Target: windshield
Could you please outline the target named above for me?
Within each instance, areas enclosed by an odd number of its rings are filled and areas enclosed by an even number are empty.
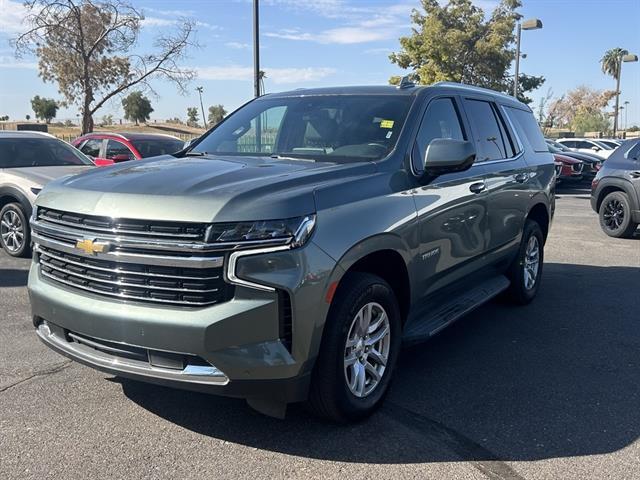
[[[184,148],[184,142],[178,139],[147,139],[143,140],[132,140],[131,142],[134,147],[140,154],[142,158],[146,158],[160,155],[176,153]]]
[[[319,161],[342,162],[382,159],[394,149],[413,98],[396,95],[323,95],[273,98],[264,97],[248,104],[229,117],[195,146],[191,152],[212,154],[237,155],[307,158]]]
[[[603,144],[609,147],[611,148],[609,149],[615,149],[619,146],[617,143],[609,141],[600,140],[598,143]]]
[[[557,150],[562,151],[570,151],[570,149],[562,144],[561,143],[549,140],[547,140],[548,145],[549,145]]]
[[[593,143],[602,148],[606,150],[612,150],[613,148],[603,142],[599,141],[592,141]]]
[[[89,159],[76,149],[62,141],[54,138],[42,137],[44,138],[0,138],[0,168],[16,168],[40,166],[92,165],[93,164]]]

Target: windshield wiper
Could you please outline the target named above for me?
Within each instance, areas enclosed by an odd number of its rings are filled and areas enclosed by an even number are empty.
[[[207,154],[207,152],[199,152],[189,151],[184,153],[184,156],[206,156]]]
[[[273,159],[290,160],[303,161],[316,162],[317,160],[310,158],[298,156],[295,157],[291,156],[287,156],[275,154],[269,155],[271,156],[269,157]]]

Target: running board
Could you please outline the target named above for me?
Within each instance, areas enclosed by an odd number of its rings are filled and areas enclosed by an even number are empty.
[[[453,298],[421,316],[409,319],[404,329],[403,338],[403,343],[412,343],[426,340],[476,308],[485,303],[508,288],[511,282],[502,274],[484,281],[470,290],[455,296]]]

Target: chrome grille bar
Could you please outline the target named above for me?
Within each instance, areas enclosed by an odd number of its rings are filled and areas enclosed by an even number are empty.
[[[81,285],[59,278],[41,270],[40,273],[44,276],[51,279],[56,282],[62,283],[66,285],[100,295],[105,295],[122,299],[141,300],[154,303],[175,304],[193,306],[204,306],[216,304],[217,301],[208,302],[176,301],[167,300],[152,298],[141,298],[136,296],[119,293],[106,292],[101,290],[88,287]]]
[[[151,277],[180,279],[197,280],[203,281],[206,280],[216,280],[220,279],[220,276],[191,276],[167,274],[163,273],[141,272],[133,270],[128,270],[119,266],[115,268],[106,268],[94,265],[90,265],[58,255],[47,249],[46,252],[40,245],[36,245],[35,250],[38,254],[44,254],[49,257],[74,265],[91,268],[91,269],[125,275],[138,275]]]
[[[159,290],[178,292],[205,293],[217,292],[219,288],[207,289],[195,289],[179,287],[180,288],[166,287],[148,284],[149,283],[139,284],[125,282],[118,280],[107,280],[86,274],[89,272],[82,274],[54,265],[41,255],[40,258],[40,264],[54,270],[64,274],[82,279],[105,284],[119,286],[136,288],[140,289]]]

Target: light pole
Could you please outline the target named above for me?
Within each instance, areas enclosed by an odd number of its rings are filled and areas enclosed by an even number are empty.
[[[613,137],[617,139],[618,122],[619,104],[620,86],[621,76],[622,64],[626,62],[638,62],[638,56],[634,54],[627,54],[621,56],[619,65],[618,65],[616,93],[615,108],[614,112],[615,112],[613,133]]]
[[[203,88],[204,87],[200,86],[195,88],[198,91],[200,100],[202,114],[203,116],[203,125],[206,130],[207,126],[207,123],[204,110],[202,98]]]
[[[254,47],[253,45],[254,53],[254,93],[255,97],[259,97],[261,95],[260,86],[260,63],[259,40],[259,0],[253,0],[253,37]]]
[[[541,29],[543,26],[542,21],[539,19],[533,18],[535,19],[529,19],[522,22],[518,22],[517,28],[516,43],[515,73],[514,78],[513,96],[517,98],[518,91],[519,73],[519,66],[521,54],[520,52],[521,44],[521,30],[530,30]]]
[[[627,116],[628,109],[628,105],[630,102],[628,101],[624,101],[626,102],[623,102],[625,109],[625,119],[624,126],[625,134],[628,126],[628,114]]]

